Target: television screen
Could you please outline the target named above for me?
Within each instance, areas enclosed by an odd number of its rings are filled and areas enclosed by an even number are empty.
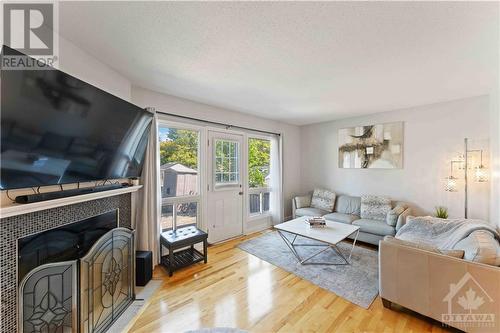
[[[11,189],[140,176],[144,159],[152,117],[151,113],[59,70],[1,70],[1,129],[0,190]]]

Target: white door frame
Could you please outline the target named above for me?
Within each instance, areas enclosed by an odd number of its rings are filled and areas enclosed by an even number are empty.
[[[241,132],[220,129],[218,128],[207,128],[207,161],[206,174],[207,186],[206,207],[207,211],[206,218],[206,226],[209,233],[209,240],[213,243],[221,242],[231,238],[237,237],[244,234],[245,217],[244,212],[245,206],[244,185],[246,181],[245,156],[245,134]],[[239,157],[238,161],[239,177],[238,181],[234,184],[226,186],[220,185],[218,188],[215,183],[215,172],[214,174],[215,161],[213,153],[215,148],[214,141],[219,137],[229,141],[233,140],[239,142]],[[210,201],[210,196],[220,196],[231,191],[234,196],[238,196],[233,199],[241,200],[241,204],[237,204],[242,208],[236,213],[239,217],[240,223],[235,224],[226,236],[217,235],[213,235],[214,231],[209,223],[215,223],[208,220],[213,211],[210,212],[207,210],[212,209]],[[213,236],[211,238],[211,232]]]
[[[267,228],[271,225],[269,216],[253,217],[248,215],[249,207],[248,178],[248,138],[258,138],[269,139],[269,136],[228,129],[208,125],[201,125],[186,121],[173,120],[174,118],[158,113],[158,127],[167,127],[196,130],[200,132],[199,143],[199,155],[198,159],[199,175],[199,190],[198,227],[204,231],[208,231],[208,187],[210,178],[208,164],[213,161],[208,161],[209,151],[210,148],[208,144],[209,138],[208,134],[210,131],[229,134],[239,135],[242,137],[241,152],[241,175],[240,173],[243,194],[242,199],[242,234],[246,234]],[[160,157],[157,153],[157,164],[160,164]],[[259,224],[254,228],[253,223]]]

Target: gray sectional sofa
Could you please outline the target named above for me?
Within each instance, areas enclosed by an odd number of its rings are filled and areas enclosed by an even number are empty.
[[[388,223],[389,219],[377,219],[361,218],[361,197],[342,195],[337,196],[331,192],[326,198],[322,198],[323,202],[330,200],[334,201],[329,205],[324,205],[319,209],[317,204],[312,206],[314,195],[318,192],[316,191],[311,194],[303,196],[298,196],[293,199],[293,218],[304,216],[323,216],[326,220],[343,223],[352,224],[360,227],[360,232],[357,240],[376,245],[386,236],[394,236],[399,229],[404,225],[407,216],[411,215],[411,208],[405,202],[392,201],[390,206],[394,209],[388,214],[397,214],[391,217],[395,223]],[[321,190],[320,194],[327,191]],[[394,211],[397,206],[398,210]]]

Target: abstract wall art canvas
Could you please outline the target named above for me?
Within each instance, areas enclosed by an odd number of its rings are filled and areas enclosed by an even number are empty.
[[[362,168],[385,169],[399,169],[403,168],[403,149],[404,143],[403,122],[389,123],[355,127],[340,129],[338,134],[339,150],[339,168]]]

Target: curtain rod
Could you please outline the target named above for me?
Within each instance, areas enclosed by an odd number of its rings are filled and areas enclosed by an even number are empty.
[[[241,126],[226,124],[224,123],[207,120],[186,116],[169,113],[156,110],[157,109],[153,108],[148,107],[146,110],[170,116],[184,119],[189,120],[202,122],[217,125],[226,127],[226,129],[230,129],[233,128],[246,130],[256,132],[274,135],[281,136],[281,134],[279,133],[268,131],[260,130],[252,128]]]

